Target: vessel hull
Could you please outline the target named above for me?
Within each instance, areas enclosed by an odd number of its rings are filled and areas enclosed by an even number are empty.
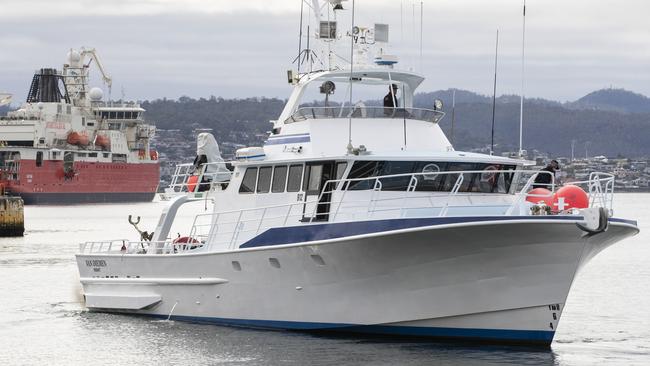
[[[438,225],[312,242],[251,248],[229,252],[161,255],[143,254],[79,254],[77,259],[87,307],[92,310],[129,313],[191,321],[264,328],[350,332],[402,336],[420,336],[444,339],[548,345],[553,339],[569,290],[577,272],[592,257],[606,247],[639,231],[634,224],[613,221],[606,232],[587,237],[571,220],[530,220],[488,221]]]
[[[22,197],[26,205],[41,204],[54,204],[59,205],[68,204],[133,202],[148,202],[152,201],[157,191],[159,180],[159,166],[158,162],[126,163],[98,162],[89,161],[75,162],[72,169],[74,173],[66,177],[63,161],[44,161],[39,167],[34,160],[22,159],[17,179],[7,180],[0,180],[11,194]]]

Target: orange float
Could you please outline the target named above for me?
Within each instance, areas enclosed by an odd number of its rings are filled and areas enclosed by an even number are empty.
[[[560,211],[575,208],[580,209],[589,207],[589,198],[587,193],[581,188],[575,185],[566,185],[558,189],[553,198],[553,202],[552,209]],[[563,202],[559,202],[561,198]]]
[[[554,196],[550,190],[543,188],[535,188],[528,192],[526,199],[526,201],[530,202],[534,204],[538,204],[540,202],[544,202],[548,207],[553,207],[554,200]]]
[[[200,178],[196,175],[193,175],[188,178],[187,183],[188,191],[190,192],[194,192],[195,189],[198,182],[198,178]]]
[[[79,132],[74,132],[69,133],[66,140],[68,144],[82,146],[87,146],[89,142],[88,136],[83,134],[77,133]]]
[[[108,136],[102,135],[97,135],[95,139],[95,145],[103,148],[106,149],[110,148],[110,139]]]

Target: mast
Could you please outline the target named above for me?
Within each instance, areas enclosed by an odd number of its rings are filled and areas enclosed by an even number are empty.
[[[454,135],[455,115],[455,100],[456,90],[454,89],[452,93],[452,107],[451,126],[451,140],[452,146],[454,143]]]
[[[493,89],[493,94],[492,115],[491,138],[491,142],[490,155],[493,155],[494,149],[494,134],[495,118],[496,98],[497,76],[498,54],[498,48],[499,32],[497,28],[496,35],[495,58],[494,82]],[[520,149],[521,151],[521,146]]]
[[[350,84],[349,91],[349,105],[352,109],[352,103],[353,99],[352,95],[353,83],[353,76],[354,54],[354,30],[355,4],[355,0],[352,0],[351,22],[350,33],[351,37],[350,50],[350,75],[349,80]],[[348,142],[347,149],[348,153],[351,153],[353,149],[351,134],[352,117],[352,113],[349,114]]]
[[[522,144],[523,136],[523,114],[524,92],[524,77],[525,53],[525,26],[526,4],[526,0],[524,0],[523,9],[522,45],[521,72],[521,85],[520,108],[520,115],[519,138],[519,156],[523,158],[523,142]]]

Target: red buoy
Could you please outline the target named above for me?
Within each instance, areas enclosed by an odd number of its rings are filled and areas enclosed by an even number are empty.
[[[587,193],[581,188],[575,185],[566,185],[557,190],[554,196],[553,201],[553,205],[552,207],[554,210],[561,211],[573,208],[579,208],[577,209],[585,208],[589,208],[589,198]]]
[[[188,178],[187,183],[188,191],[190,192],[194,192],[195,189],[198,182],[198,178],[200,178],[196,175],[193,175]]]
[[[554,197],[551,191],[547,189],[543,188],[535,188],[528,192],[526,199],[526,201],[530,202],[534,204],[538,204],[540,202],[544,202],[548,206],[553,207],[552,205],[554,201]]]

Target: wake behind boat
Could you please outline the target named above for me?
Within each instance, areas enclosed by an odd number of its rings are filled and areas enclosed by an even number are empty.
[[[197,200],[190,194],[175,195],[163,212],[150,242],[99,241],[81,244],[77,261],[87,307],[91,310],[144,315],[190,321],[263,328],[331,331],[550,345],[575,276],[593,256],[610,245],[638,233],[636,222],[613,217],[613,176],[594,172],[587,181],[560,188],[552,180],[548,192],[530,191],[537,176],[545,172],[529,171],[524,160],[456,151],[438,125],[444,115],[438,102],[432,109],[413,108],[413,95],[424,78],[418,74],[393,68],[397,59],[384,53],[384,24],[351,31],[357,63],[290,75],[294,89],[263,147],[252,147],[240,152],[228,183],[210,185],[210,195],[214,200],[214,213],[198,215],[183,241],[168,238],[176,212],[183,204]],[[336,2],[325,4],[328,14],[319,15],[322,39],[339,37],[332,23],[324,21],[337,12]],[[351,102],[353,90],[360,95],[388,92],[384,107]],[[362,57],[377,47],[373,65]],[[322,93],[324,102],[305,103]],[[343,91],[341,101],[334,101],[335,90]]]

